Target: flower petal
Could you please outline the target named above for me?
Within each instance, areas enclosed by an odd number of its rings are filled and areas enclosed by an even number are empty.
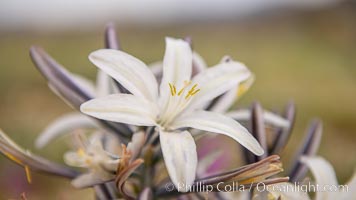
[[[198,84],[198,88],[201,90],[193,97],[190,107],[193,108],[199,108],[207,102],[238,86],[242,82],[246,80],[250,77],[251,73],[244,64],[236,61],[229,60],[221,63],[204,71],[193,78],[193,84]]]
[[[98,70],[97,74],[96,83],[96,97],[100,97],[116,93],[120,93],[119,89],[116,86],[115,88],[113,80],[111,77],[101,70]]]
[[[86,102],[82,104],[80,108],[82,112],[89,115],[100,119],[117,122],[125,123],[133,125],[142,126],[152,126],[156,124],[155,121],[158,114],[158,109],[156,105],[147,100],[143,98],[139,98],[133,95],[129,94],[114,94],[108,96],[95,99]]]
[[[73,180],[72,180],[71,184],[76,188],[85,188],[89,186],[95,185],[103,182],[104,180],[101,179],[97,174],[93,173],[85,173],[87,174],[83,174],[77,177]]]
[[[76,152],[72,151],[68,152],[66,152],[63,157],[64,159],[64,161],[67,165],[77,167],[88,167],[88,165],[85,161],[85,157],[83,156],[78,156],[80,155]]]
[[[289,121],[286,119],[274,113],[264,110],[263,115],[264,121],[267,123],[275,126],[278,127],[288,128],[290,125]],[[248,109],[239,109],[241,110],[237,110],[226,113],[226,116],[228,116],[238,121],[245,121],[250,120],[251,116],[251,111]]]
[[[193,138],[188,131],[178,132],[168,132],[160,131],[160,142],[165,163],[170,177],[172,181],[176,187],[179,192],[186,192],[186,186],[191,186],[195,179],[197,166],[197,157],[196,146]]]
[[[108,49],[102,49],[94,52],[89,55],[90,61],[106,73],[111,76],[116,80],[124,87],[136,96],[145,98],[152,101],[156,101],[158,94],[158,87],[157,82],[154,76],[150,70],[143,62],[136,58],[124,52],[118,50]]]
[[[196,52],[193,52],[193,55],[192,60],[193,58],[192,64],[193,62],[192,67],[192,76],[194,76],[194,75],[199,73],[203,71],[207,68],[207,65],[203,58]]]
[[[162,61],[155,61],[157,62],[150,63],[148,66],[152,72],[155,76],[157,80],[160,80],[162,76],[163,68],[163,66]]]
[[[176,129],[180,128],[189,127],[211,132],[218,133],[231,137],[252,152],[257,155],[261,155],[265,152],[260,145],[254,137],[248,132],[246,128],[245,128],[236,121],[231,118],[225,116],[221,114],[211,112],[203,111],[198,111],[191,113],[178,117],[173,123],[171,128]]]
[[[169,84],[173,84],[178,90],[184,86],[184,82],[191,80],[192,66],[192,51],[189,44],[183,40],[180,39],[166,38],[166,49],[163,62],[163,71],[162,80],[160,86],[161,105],[164,107],[167,103],[170,92]]]
[[[309,168],[313,175],[315,179],[316,184],[317,184],[322,187],[327,186],[338,186],[338,184],[335,172],[331,164],[323,158],[318,156],[313,157],[309,157],[303,156],[305,157],[301,157],[301,162],[303,163]],[[315,200],[327,200],[338,199],[331,196],[337,197],[330,191],[330,192],[324,191],[326,192],[318,192],[317,191]],[[336,194],[338,193],[333,192]]]
[[[193,52],[192,61],[192,76],[199,73],[203,71],[207,68],[207,66],[205,62],[201,56],[196,52]],[[150,69],[160,84],[161,80],[163,72],[163,65],[162,61],[157,61],[148,65]]]
[[[36,139],[35,144],[37,148],[42,148],[45,146],[54,139],[58,137],[63,134],[69,133],[73,130],[80,128],[97,128],[99,127],[94,120],[90,119],[89,117],[79,113],[69,113],[71,114],[66,114],[58,118],[47,126],[45,130],[41,133],[40,134],[38,138]]]
[[[215,112],[223,113],[227,111],[228,109],[232,107],[232,106],[235,102],[237,98],[237,93],[239,86],[237,86],[218,97],[215,101],[212,101],[211,108],[208,110]]]
[[[211,111],[218,112],[222,113],[225,112],[232,107],[235,102],[247,91],[248,91],[255,79],[253,73],[249,78],[241,83],[237,86],[223,94],[215,100],[214,100],[210,109]]]

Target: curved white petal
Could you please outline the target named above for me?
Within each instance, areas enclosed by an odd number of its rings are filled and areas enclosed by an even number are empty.
[[[93,173],[85,173],[87,174],[83,174],[77,177],[73,180],[72,180],[71,184],[76,188],[82,188],[86,187],[103,182],[103,181],[97,174]]]
[[[158,110],[157,106],[153,103],[143,98],[139,98],[133,95],[129,94],[114,94],[108,96],[95,99],[86,102],[82,104],[80,108],[82,112],[89,115],[100,119],[117,122],[125,123],[133,125],[142,126],[152,126],[156,124],[155,121],[158,114]]]
[[[140,131],[135,133],[132,135],[131,143],[130,141],[127,146],[127,150],[131,152],[131,162],[133,162],[139,155],[143,147],[146,140],[146,135],[144,131]]]
[[[196,52],[193,52],[192,61],[192,76],[199,73],[203,71],[207,68],[207,65],[203,58]],[[161,80],[163,71],[163,65],[162,61],[157,61],[148,65],[152,72],[158,80]]]
[[[157,98],[158,94],[158,87],[157,82],[154,76],[151,71],[143,62],[136,58],[124,52],[118,50],[108,49],[103,49],[92,52],[89,56],[90,61],[106,73],[111,76],[116,80],[124,87],[137,97],[143,97],[154,102]]]
[[[232,107],[235,102],[237,98],[237,93],[239,86],[238,86],[228,91],[220,97],[219,97],[211,108],[210,110],[214,112],[224,113],[225,112],[230,108]]]
[[[189,127],[211,132],[218,133],[229,136],[238,142],[252,152],[257,155],[261,155],[265,152],[260,145],[254,137],[248,132],[246,128],[245,128],[236,121],[231,118],[225,116],[221,114],[211,112],[203,111],[196,111],[186,115],[178,117],[173,123],[171,128],[176,129],[185,127]]]
[[[193,138],[188,131],[178,132],[168,132],[160,131],[160,142],[165,163],[167,169],[170,177],[172,181],[178,190],[178,191],[183,192],[187,191],[185,186],[190,186],[194,182],[196,174],[197,164],[197,157],[196,146]]]
[[[158,77],[162,77],[163,67],[162,61],[155,61],[157,62],[150,63],[148,66],[152,72],[155,76],[156,78]]]
[[[71,151],[70,152],[66,152],[63,157],[64,159],[64,161],[67,165],[77,167],[86,167],[90,166],[85,162],[86,157],[84,156],[80,156],[77,152]]]
[[[192,98],[190,108],[199,108],[207,102],[238,86],[242,82],[246,80],[250,77],[251,73],[246,67],[245,65],[239,62],[233,61],[228,61],[219,64],[204,71],[193,78],[193,84],[198,84],[198,88],[201,90]]]
[[[40,133],[39,137],[36,139],[35,144],[37,148],[42,148],[45,146],[54,139],[55,139],[63,134],[71,133],[69,132],[71,131],[80,128],[98,128],[98,126],[95,121],[89,118],[89,117],[79,113],[69,113],[71,114],[66,114],[58,118],[48,125],[42,133]]]
[[[162,80],[160,86],[160,100],[163,107],[167,102],[170,94],[170,90],[169,85],[170,84],[174,85],[178,90],[184,86],[184,81],[190,81],[191,77],[192,69],[192,51],[189,44],[183,40],[180,39],[166,38],[166,48],[163,63],[163,71]]]
[[[335,172],[331,164],[323,158],[321,157],[316,156],[314,157],[303,157],[301,158],[301,162],[305,164],[311,171],[315,179],[316,185],[317,183],[320,187],[329,186],[338,186],[337,178],[336,177]],[[337,199],[335,195],[338,193],[334,192],[331,192],[326,191],[322,192],[316,192],[316,196],[315,200],[328,200]]]
[[[193,52],[193,58],[192,56],[193,61],[193,65],[191,66],[193,66],[192,71],[193,77],[195,73],[196,74],[197,74],[203,71],[207,68],[207,65],[203,58],[196,52]]]
[[[268,124],[275,125],[273,126],[287,128],[291,125],[290,124],[288,120],[276,114],[266,110],[264,110],[263,115],[264,121]],[[248,109],[240,109],[238,110],[232,111],[225,114],[225,115],[234,119],[238,121],[243,121],[250,120],[251,116],[251,111]]]
[[[216,112],[221,112],[221,113],[225,112],[230,108],[231,108],[236,101],[247,91],[248,91],[255,79],[255,77],[252,73],[251,76],[246,80],[242,82],[236,87],[235,87],[224,94],[218,99],[216,101],[210,110]]]

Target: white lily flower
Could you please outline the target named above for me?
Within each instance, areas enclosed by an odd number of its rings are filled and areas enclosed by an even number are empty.
[[[212,105],[209,110],[214,112],[225,113],[225,115],[234,119],[240,122],[242,121],[246,121],[250,120],[251,116],[251,111],[248,109],[242,109],[230,111],[229,110],[239,98],[245,94],[251,87],[255,80],[255,77],[252,73],[251,76],[246,80],[240,83],[235,87],[220,96]],[[268,110],[264,110],[263,117],[266,123],[278,127],[285,128],[289,128],[290,122],[286,119]],[[197,52],[193,52],[193,70],[196,74],[205,70],[206,70],[207,66],[206,62],[204,60]],[[150,64],[149,67],[157,79],[161,80],[162,76],[163,67],[162,66],[162,62],[158,61]]]
[[[80,148],[76,151],[67,152],[64,156],[65,163],[71,166],[86,168],[89,170],[88,173],[83,174],[76,178],[72,182],[73,186],[80,188],[98,182],[102,182],[114,178],[120,160],[118,157],[119,152],[109,152],[104,149],[100,134],[96,134],[90,138],[89,142]],[[113,142],[115,140],[112,138]]]
[[[43,132],[41,132],[35,142],[35,146],[38,148],[42,148],[48,144],[51,141],[60,136],[64,134],[69,133],[74,130],[81,128],[89,129],[94,128],[99,128],[97,122],[89,117],[82,114],[73,112],[74,113],[67,113],[57,118],[46,127]],[[97,74],[96,85],[91,81],[85,78],[78,75],[74,74],[68,72],[69,75],[73,77],[77,84],[84,88],[91,95],[97,97],[105,96],[114,93],[118,93],[117,89],[114,86],[111,78],[106,74],[100,70],[99,70]]]
[[[264,151],[256,140],[246,129],[233,119],[218,113],[203,111],[204,105],[216,97],[228,91],[250,77],[251,73],[242,63],[230,60],[205,70],[191,78],[192,72],[192,52],[188,43],[178,39],[166,38],[166,50],[163,62],[163,74],[159,90],[157,81],[150,69],[140,60],[122,51],[105,49],[99,50],[90,54],[89,59],[99,68],[115,79],[132,94],[116,94],[91,100],[81,105],[82,112],[100,119],[142,126],[155,126],[160,134],[161,147],[168,172],[173,182],[176,186],[188,185],[192,184],[195,178],[197,163],[196,145],[192,136],[188,131],[180,131],[184,128],[194,128],[226,135],[231,137],[257,155],[262,155]]]

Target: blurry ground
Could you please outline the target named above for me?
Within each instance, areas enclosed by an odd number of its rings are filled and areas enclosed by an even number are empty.
[[[195,49],[212,65],[218,62],[224,54],[229,54],[234,58],[243,62],[256,74],[256,82],[252,88],[239,103],[238,106],[247,106],[254,100],[259,100],[266,108],[279,110],[292,98],[297,105],[298,113],[297,122],[292,141],[286,151],[293,150],[300,140],[309,121],[315,116],[322,118],[324,125],[324,135],[319,153],[334,165],[340,181],[346,181],[356,165],[356,51],[356,32],[355,9],[344,7],[342,9],[299,15],[288,14],[271,16],[263,20],[259,18],[241,22],[181,25],[172,27],[138,28],[118,26],[122,48],[147,63],[161,59],[164,51],[164,36],[183,37],[187,35],[192,36]],[[86,59],[89,53],[103,46],[102,30],[90,33],[65,33],[49,34],[27,33],[0,33],[0,127],[21,145],[52,159],[62,162],[62,154],[66,148],[65,138],[40,151],[33,148],[34,138],[51,120],[70,109],[48,89],[44,80],[33,66],[28,55],[29,45],[36,44],[42,46],[54,57],[70,70],[94,79],[95,67]],[[15,198],[23,191],[27,191],[28,199],[45,199],[49,194],[57,199],[76,199],[76,197],[93,197],[89,191],[75,191],[65,179],[57,183],[57,178],[34,174],[34,184],[28,185],[22,169],[0,156],[0,199]]]

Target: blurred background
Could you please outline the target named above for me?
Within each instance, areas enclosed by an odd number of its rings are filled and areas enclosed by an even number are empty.
[[[344,183],[352,174],[356,165],[356,1],[326,0],[169,0],[128,0],[124,1],[112,0],[101,1],[97,0],[54,0],[50,1],[40,0],[2,0],[0,4],[0,127],[18,143],[36,153],[62,163],[62,155],[67,149],[68,137],[61,138],[43,150],[38,150],[33,147],[34,138],[49,122],[70,109],[48,89],[46,83],[30,61],[28,50],[32,44],[40,45],[69,70],[92,79],[95,78],[96,69],[87,59],[89,52],[103,47],[103,31],[107,22],[115,22],[118,31],[122,49],[148,63],[162,59],[164,51],[164,36],[181,37],[192,36],[195,50],[203,56],[209,65],[215,64],[226,54],[245,63],[256,74],[256,81],[252,88],[238,103],[237,107],[248,107],[253,100],[259,100],[264,107],[273,110],[281,110],[289,100],[294,100],[297,106],[297,122],[291,140],[285,152],[291,152],[300,143],[308,123],[315,117],[322,119],[324,126],[324,134],[319,153],[332,163],[336,170],[340,182]],[[18,198],[23,191],[31,199],[61,199],[94,198],[90,190],[74,190],[67,180],[34,173],[33,184],[27,184],[24,170],[0,155],[0,199]],[[288,165],[289,153],[284,156],[285,164]]]

